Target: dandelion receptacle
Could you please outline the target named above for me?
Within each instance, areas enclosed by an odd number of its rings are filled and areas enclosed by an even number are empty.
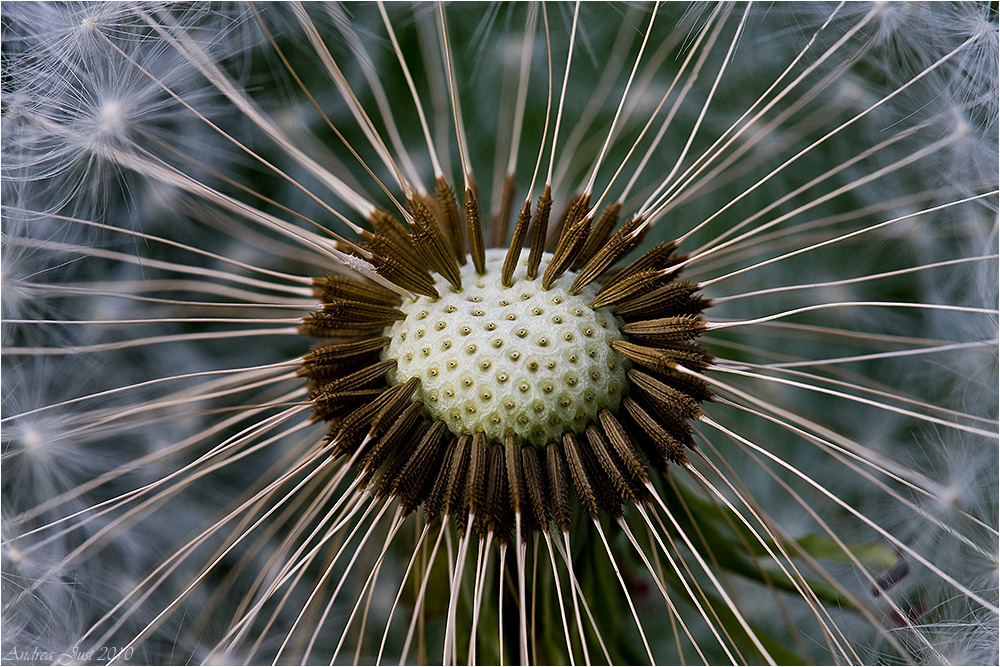
[[[998,653],[997,203],[998,27],[992,4],[814,3],[448,3],[113,3],[8,4],[3,5],[3,399],[3,663],[193,664],[505,664],[996,663]]]

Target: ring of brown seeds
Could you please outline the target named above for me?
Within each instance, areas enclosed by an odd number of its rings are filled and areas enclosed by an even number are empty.
[[[704,371],[712,359],[696,341],[705,327],[700,315],[710,302],[696,294],[698,287],[679,280],[681,257],[673,244],[658,244],[624,267],[614,266],[640,243],[646,225],[632,218],[615,230],[620,206],[609,206],[594,223],[586,196],[571,200],[552,231],[547,220],[553,201],[547,188],[532,217],[528,201],[519,212],[509,248],[484,250],[476,195],[467,189],[464,225],[450,188],[440,182],[436,198],[412,198],[406,225],[383,210],[370,217],[371,230],[357,246],[341,248],[355,255],[371,278],[328,275],[314,280],[314,292],[324,305],[305,319],[300,332],[323,340],[306,355],[299,374],[308,378],[315,419],[328,422],[327,442],[335,457],[349,457],[365,488],[378,497],[394,496],[406,513],[422,507],[427,522],[453,518],[458,530],[507,541],[514,531],[516,516],[525,531],[568,530],[572,519],[571,487],[583,512],[592,520],[603,512],[620,517],[623,506],[646,499],[647,462],[664,473],[669,463],[686,464],[685,449],[694,446],[689,420],[700,417],[700,403],[712,396],[707,384],[685,370]],[[507,236],[502,214],[494,216],[493,239]]]

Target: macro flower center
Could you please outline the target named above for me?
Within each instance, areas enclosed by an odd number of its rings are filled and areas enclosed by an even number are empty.
[[[696,376],[711,364],[711,356],[696,341],[706,326],[700,315],[711,302],[697,295],[700,286],[678,280],[682,260],[674,243],[659,243],[629,263],[616,266],[639,242],[645,226],[642,218],[629,218],[614,232],[618,206],[592,219],[585,196],[567,207],[554,253],[544,252],[551,199],[547,188],[533,217],[528,202],[521,210],[508,248],[484,249],[475,194],[466,191],[468,253],[454,200],[446,183],[431,208],[422,198],[410,201],[412,216],[405,224],[384,211],[370,216],[373,231],[361,230],[362,245],[344,244],[342,250],[360,275],[378,274],[377,281],[332,274],[313,279],[314,293],[323,306],[303,319],[300,333],[322,339],[303,358],[298,374],[308,379],[314,417],[330,424],[324,440],[333,458],[348,456],[362,483],[377,496],[394,496],[405,513],[422,506],[427,523],[451,516],[459,529],[505,541],[519,533],[570,529],[574,514],[569,492],[574,488],[580,511],[595,521],[601,512],[618,517],[624,504],[639,504],[649,486],[646,465],[636,445],[658,471],[687,463],[686,451],[696,445],[689,421],[700,418],[700,403],[712,395],[705,381]]]
[[[545,291],[540,280],[527,278],[527,249],[523,251],[509,287],[503,287],[501,275],[506,249],[486,250],[486,272],[478,275],[471,261],[461,267],[462,288],[455,290],[441,277],[436,285],[440,298],[424,296],[405,301],[399,308],[406,318],[386,327],[384,335],[391,339],[382,356],[398,362],[387,378],[397,385],[415,377],[421,381],[412,399],[422,401],[430,419],[443,421],[456,436],[484,433],[490,441],[501,442],[509,434],[517,435],[523,443],[541,447],[560,438],[566,432],[582,433],[602,409],[617,411],[627,384],[628,360],[610,344],[625,338],[618,327],[623,323],[606,308],[591,307],[600,286],[592,283],[573,295],[569,291],[577,273],[567,271]],[[543,263],[552,257],[545,252]]]

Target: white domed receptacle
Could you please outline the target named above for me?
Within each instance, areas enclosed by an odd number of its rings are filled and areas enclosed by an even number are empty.
[[[462,290],[456,291],[442,277],[438,282],[439,299],[421,296],[399,307],[407,316],[385,330],[391,341],[383,353],[383,359],[397,359],[397,367],[388,374],[389,384],[401,383],[412,377],[420,377],[420,387],[414,394],[414,400],[422,400],[431,419],[444,421],[456,436],[483,431],[489,440],[499,442],[512,432],[524,443],[539,446],[560,440],[565,431],[582,432],[588,424],[596,422],[600,409],[617,410],[627,384],[628,359],[610,346],[612,341],[625,338],[619,329],[622,321],[605,308],[594,309],[590,305],[600,287],[593,283],[574,296],[568,290],[577,274],[568,271],[547,290],[542,290],[541,279],[527,280],[527,249],[522,252],[510,288],[501,284],[501,272],[506,249],[493,249],[486,251],[486,272],[478,276],[471,260],[461,268]],[[551,257],[546,253],[542,260],[543,267]]]

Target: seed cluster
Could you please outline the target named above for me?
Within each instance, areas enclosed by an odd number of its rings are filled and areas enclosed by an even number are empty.
[[[643,501],[648,483],[647,464],[665,473],[669,463],[686,463],[686,450],[695,445],[689,421],[700,416],[700,403],[712,397],[706,382],[691,373],[704,370],[712,359],[696,341],[705,327],[700,314],[710,303],[696,294],[698,287],[679,280],[674,244],[659,244],[619,269],[614,266],[638,244],[645,225],[629,219],[616,230],[618,205],[610,206],[592,222],[586,196],[572,200],[556,222],[558,242],[546,243],[552,200],[547,188],[533,216],[527,203],[517,217],[509,249],[484,250],[475,192],[466,190],[465,213],[468,247],[453,192],[439,181],[435,199],[425,196],[410,201],[412,220],[406,225],[383,211],[372,215],[361,244],[342,247],[357,258],[359,268],[377,273],[380,281],[338,276],[316,278],[315,291],[323,306],[302,321],[303,334],[324,339],[305,356],[299,374],[308,379],[315,418],[328,424],[326,440],[334,457],[349,457],[364,487],[377,496],[391,496],[408,512],[422,506],[426,521],[453,518],[457,529],[508,540],[519,516],[523,531],[569,530],[575,507],[594,520],[601,513],[620,515],[622,505]]]
[[[546,291],[535,281],[526,280],[527,249],[522,256],[510,287],[502,286],[500,271],[506,251],[495,248],[486,252],[486,272],[480,277],[469,262],[461,269],[463,290],[449,290],[439,285],[440,299],[422,296],[399,307],[407,316],[389,327],[386,334],[391,340],[381,356],[396,360],[396,368],[388,373],[392,385],[417,376],[421,381],[413,400],[422,400],[429,418],[443,420],[456,436],[484,431],[488,441],[500,443],[509,432],[518,436],[523,443],[539,446],[559,440],[565,431],[582,434],[587,425],[596,421],[600,409],[618,410],[627,379],[628,360],[611,346],[613,341],[624,340],[619,330],[620,319],[613,316],[608,309],[593,309],[590,305],[598,291],[591,284],[575,295],[568,291],[576,274],[568,271]]]

